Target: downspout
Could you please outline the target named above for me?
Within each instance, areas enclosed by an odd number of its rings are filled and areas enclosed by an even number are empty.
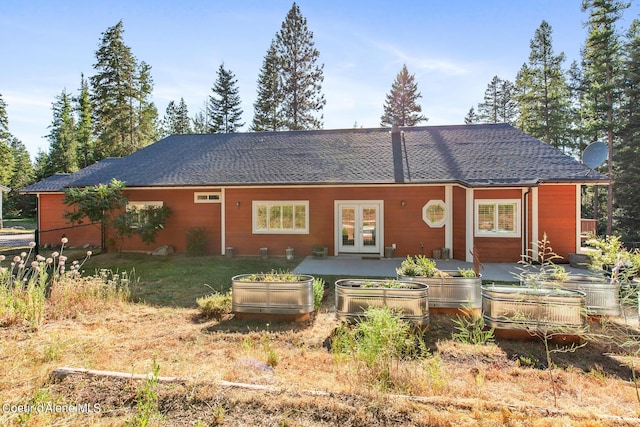
[[[523,214],[522,212],[523,222],[522,226],[523,228],[523,233],[521,253],[521,258],[527,255],[527,251],[528,249],[527,245],[528,239],[528,196],[531,192],[531,187],[528,187],[527,191],[523,193]]]

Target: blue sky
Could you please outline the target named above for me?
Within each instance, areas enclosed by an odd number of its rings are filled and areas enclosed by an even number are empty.
[[[266,51],[292,4],[292,0],[254,1],[139,0],[17,1],[5,0],[0,5],[0,93],[6,103],[11,133],[23,141],[33,156],[41,149],[46,151],[49,144],[46,138],[52,119],[51,105],[64,88],[75,96],[80,85],[80,75],[91,76],[102,32],[122,20],[124,24],[124,40],[138,59],[151,65],[154,82],[154,101],[161,118],[169,101],[184,98],[191,115],[202,109],[214,83],[220,63],[236,74],[247,128],[253,116],[257,77]],[[566,53],[565,67],[578,58],[587,34],[583,24],[588,18],[580,9],[581,0],[469,0],[321,1],[299,0],[297,4],[306,18],[324,67],[323,89],[327,102],[324,112],[324,128],[331,129],[357,126],[378,127],[385,97],[403,64],[415,75],[422,97],[419,101],[430,125],[461,124],[470,107],[481,101],[487,85],[495,74],[511,81],[528,57],[530,40],[543,19],[552,26],[555,53]],[[640,8],[635,0],[619,26],[625,30],[631,20],[639,17]]]

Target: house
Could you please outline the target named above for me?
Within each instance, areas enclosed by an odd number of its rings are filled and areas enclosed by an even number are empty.
[[[472,247],[484,262],[515,262],[546,234],[555,252],[566,258],[580,246],[581,186],[609,183],[609,178],[590,169],[569,156],[505,123],[449,126],[244,133],[169,136],[126,157],[106,159],[70,175],[55,175],[21,190],[38,196],[38,223],[41,243],[57,243],[63,234],[76,244],[100,244],[100,231],[94,226],[65,229],[63,194],[64,188],[89,186],[117,179],[125,182],[129,206],[167,205],[173,213],[157,237],[156,245],[172,245],[178,252],[186,250],[186,233],[195,226],[204,229],[209,252],[223,255],[232,246],[236,255],[256,255],[266,246],[270,254],[283,255],[289,246],[298,254],[310,254],[314,245],[327,245],[330,255],[353,254],[385,255],[385,247],[395,247],[395,256],[423,254],[430,256],[433,250],[447,248],[454,259],[472,261]],[[146,251],[150,248],[135,237],[124,242],[123,251]]]

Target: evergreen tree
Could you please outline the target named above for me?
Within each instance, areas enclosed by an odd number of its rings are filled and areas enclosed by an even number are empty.
[[[97,138],[95,142],[95,161],[106,157],[116,157],[128,155],[154,141],[157,136],[157,112],[153,103],[149,101],[153,85],[150,73],[150,66],[142,62],[139,66],[131,50],[123,41],[123,24],[121,20],[114,26],[109,28],[103,33],[99,48],[96,52],[95,75],[90,78],[92,91],[92,100],[94,115],[93,119]]]
[[[23,195],[18,193],[18,191],[34,182],[34,173],[29,154],[24,144],[18,139],[13,137],[11,141],[11,147],[13,158],[13,175],[8,186],[13,190],[7,196],[7,201],[5,209],[15,215],[22,215],[31,217],[35,215],[35,197],[32,195]]]
[[[207,133],[208,128],[206,115],[206,111],[201,111],[195,114],[192,120],[193,124],[193,132],[197,134],[202,134]]]
[[[464,123],[467,124],[475,124],[479,123],[479,119],[477,115],[473,106],[469,109],[469,110],[467,114],[464,119]]]
[[[81,76],[81,85],[80,94],[76,102],[76,111],[78,118],[76,130],[77,146],[77,163],[79,168],[83,168],[88,166],[93,163],[93,135],[92,120],[91,116],[92,108],[90,97],[88,84],[83,74]]]
[[[386,96],[384,107],[384,113],[381,117],[381,126],[414,126],[422,121],[426,121],[429,119],[421,114],[422,108],[416,101],[422,97],[415,81],[415,75],[409,73],[405,63],[402,70],[398,73],[389,93]]]
[[[254,104],[254,117],[250,129],[252,131],[277,131],[282,129],[284,125],[283,113],[281,109],[283,97],[279,84],[280,64],[274,40],[272,41],[265,57],[263,63],[258,79],[257,99]]]
[[[510,80],[502,80],[502,81],[498,89],[498,111],[499,119],[502,123],[515,124],[517,119],[518,111],[517,103],[515,97],[515,86]]]
[[[10,147],[10,143],[11,135],[9,131],[8,117],[6,109],[6,104],[3,99],[0,93],[0,163],[3,167],[0,167],[0,185],[8,186],[12,178],[13,172],[13,158]]]
[[[47,137],[49,141],[49,146],[48,165],[46,171],[48,176],[58,173],[70,173],[77,170],[77,143],[75,131],[75,124],[70,97],[64,89],[61,94],[56,97],[56,102],[52,104],[53,118],[50,128],[50,132]]]
[[[232,72],[224,68],[224,64],[221,64],[218,70],[216,81],[212,89],[213,95],[209,97],[209,124],[208,133],[232,133],[236,131],[245,124],[240,122],[243,111],[240,106],[241,102],[237,85],[237,80]]]
[[[492,78],[485,91],[483,103],[478,104],[478,116],[480,121],[484,123],[501,123],[500,116],[500,107],[501,103],[500,98],[500,88],[503,82],[497,75]]]
[[[177,134],[188,134],[192,132],[190,120],[188,114],[188,110],[183,98],[181,98],[180,103],[177,107],[174,101],[170,101],[167,107],[163,123],[163,127],[165,136]]]
[[[39,149],[35,157],[33,165],[34,179],[36,182],[44,179],[51,175],[48,172],[48,167],[49,161],[47,152],[43,151],[44,150]]]
[[[635,19],[631,25],[627,38],[625,49],[626,54],[622,69],[622,86],[624,90],[621,111],[621,117],[623,125],[620,131],[621,143],[614,153],[615,176],[616,224],[617,231],[621,233],[624,240],[629,241],[640,241],[640,192],[638,192],[638,184],[640,180],[640,20]]]
[[[280,63],[280,80],[279,84],[282,96],[281,109],[284,121],[284,128],[292,130],[313,129],[320,129],[323,125],[323,116],[316,117],[317,114],[321,114],[326,102],[322,89],[324,65],[317,65],[319,51],[314,47],[313,34],[307,27],[307,20],[301,14],[299,7],[294,2],[276,36],[275,47]]]
[[[582,5],[583,12],[588,12],[589,18],[587,24],[588,34],[584,50],[584,71],[585,79],[588,85],[585,97],[583,115],[586,119],[588,129],[595,139],[605,136],[608,146],[608,173],[612,178],[614,174],[613,155],[616,118],[615,114],[619,103],[619,95],[616,84],[620,74],[620,59],[619,38],[616,28],[616,22],[622,17],[623,11],[630,5],[617,0],[583,0]],[[607,196],[607,219],[606,232],[608,236],[612,233],[613,199],[613,185],[609,185]]]
[[[517,91],[522,95],[519,99],[519,108],[524,118],[517,123],[521,129],[555,147],[570,150],[571,139],[568,130],[570,126],[569,103],[569,89],[562,66],[565,57],[563,53],[555,56],[552,44],[552,27],[543,20],[530,43],[531,49],[527,66],[518,83],[522,86]]]

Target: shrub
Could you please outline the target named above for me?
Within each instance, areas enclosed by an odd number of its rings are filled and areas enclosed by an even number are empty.
[[[439,271],[436,267],[436,262],[425,256],[420,255],[413,258],[409,256],[401,262],[401,266],[397,270],[397,274],[403,276],[414,276],[433,277],[438,275]]]
[[[230,291],[225,294],[222,294],[217,291],[213,293],[197,299],[196,301],[200,309],[202,316],[206,318],[211,318],[219,320],[225,315],[231,313],[232,301],[232,295]]]
[[[205,228],[197,227],[192,227],[187,230],[186,238],[187,248],[187,254],[193,256],[199,256],[206,255],[206,232]]]
[[[314,310],[318,310],[320,307],[324,296],[324,292],[325,282],[321,279],[315,277],[313,284],[314,309]]]
[[[413,359],[427,353],[426,347],[422,339],[413,332],[411,325],[400,318],[400,314],[386,308],[368,308],[365,313],[365,318],[354,327],[343,326],[337,329],[332,345],[332,350],[337,360],[345,359],[354,363],[362,370],[361,376],[365,381],[377,385],[384,390],[397,387],[394,368],[399,360]]]
[[[482,315],[474,311],[471,303],[468,303],[463,307],[464,315],[457,315],[453,322],[457,332],[452,333],[452,337],[453,339],[466,344],[482,345],[494,342],[494,327],[485,331],[485,323]]]

